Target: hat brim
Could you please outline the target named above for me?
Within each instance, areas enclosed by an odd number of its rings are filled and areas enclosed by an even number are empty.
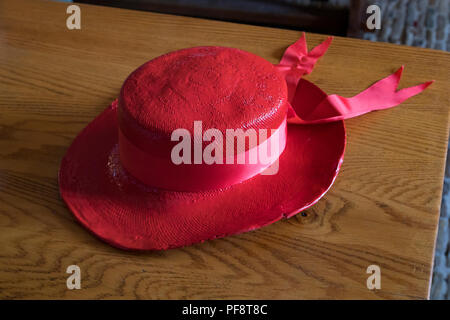
[[[270,224],[284,217],[290,217],[313,205],[328,191],[338,174],[343,158],[346,142],[345,127],[343,121],[324,124],[306,125],[288,125],[288,136],[286,148],[279,160],[279,171],[274,175],[259,175],[242,183],[223,189],[204,192],[178,192],[156,189],[144,185],[125,172],[118,160],[118,138],[117,103],[114,102],[95,119],[76,137],[62,161],[59,174],[59,183],[61,196],[80,223],[94,234],[111,245],[124,249],[147,250],[161,250],[185,246],[203,241],[248,231]]]

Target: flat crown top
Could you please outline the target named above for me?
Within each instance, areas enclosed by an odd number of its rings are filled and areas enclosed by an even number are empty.
[[[202,121],[203,130],[214,128],[221,130],[243,128],[277,128],[285,118],[287,110],[287,88],[284,80],[271,63],[260,57],[238,49],[222,47],[195,47],[169,53],[147,62],[132,73],[123,84],[119,101],[120,107],[127,121],[136,121],[141,128],[165,135],[170,135],[175,129],[182,128],[193,131],[193,121]]]

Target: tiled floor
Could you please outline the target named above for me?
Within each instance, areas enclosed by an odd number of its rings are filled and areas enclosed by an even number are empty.
[[[446,173],[444,181],[444,185],[441,209],[441,214],[439,226],[439,231],[436,246],[435,261],[431,292],[431,299],[445,299],[450,300],[450,237],[449,229],[450,217],[450,163],[449,150],[447,156],[447,160]]]

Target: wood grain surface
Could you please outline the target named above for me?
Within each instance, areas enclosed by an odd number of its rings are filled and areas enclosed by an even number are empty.
[[[157,299],[249,298],[276,299],[420,299],[428,297],[440,203],[448,134],[450,71],[449,53],[341,38],[337,38],[309,78],[327,92],[350,96],[397,69],[402,64],[406,65],[402,87],[433,79],[437,81],[427,91],[396,108],[372,113],[347,121],[348,143],[344,164],[335,184],[322,200],[304,213],[249,233],[164,252],[125,252],[104,244],[79,225],[59,197],[57,178],[59,163],[76,134],[117,96],[122,83],[129,73],[147,60],[176,49],[200,45],[220,45],[245,49],[277,64],[285,48],[300,36],[300,32],[94,6],[81,5],[82,30],[67,30],[66,25],[66,3],[34,1],[8,1],[0,0],[0,298],[29,299],[134,298]],[[381,267],[381,289],[373,291],[366,289],[367,267],[373,263]],[[81,266],[81,290],[68,290],[66,268],[74,264]],[[311,46],[325,39],[323,35],[307,34]]]

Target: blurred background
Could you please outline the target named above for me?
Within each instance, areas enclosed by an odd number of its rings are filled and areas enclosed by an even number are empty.
[[[353,37],[376,41],[382,41],[431,48],[441,50],[450,50],[449,27],[449,8],[450,0],[380,0],[376,1],[366,0],[77,0],[73,2],[85,3],[190,16],[250,24],[270,26],[300,30],[304,31]],[[368,30],[366,26],[368,5],[377,4],[381,10],[382,26],[380,30]]]
[[[381,41],[446,51],[450,51],[450,0],[303,0],[164,0],[75,0],[74,2],[86,3],[124,8],[221,20],[249,24],[268,26],[358,38],[373,41]],[[450,299],[450,252],[449,230],[450,208],[450,163],[448,155],[438,236],[436,247],[435,260],[431,293],[431,299]],[[369,30],[366,25],[366,21],[371,14],[366,13],[368,7],[375,4],[380,8],[381,25],[380,29]]]

